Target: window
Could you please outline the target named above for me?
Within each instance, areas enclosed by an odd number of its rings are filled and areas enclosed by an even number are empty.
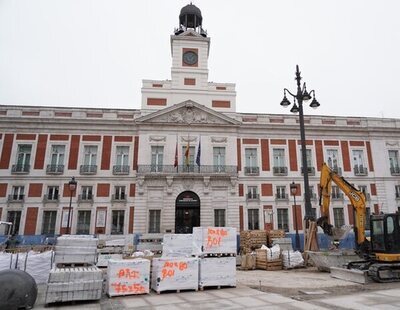
[[[214,171],[217,172],[224,172],[225,170],[225,147],[214,147],[213,150],[213,159]]]
[[[276,198],[279,199],[288,199],[288,195],[286,193],[286,186],[277,186],[276,189]]]
[[[259,210],[257,209],[248,209],[248,229],[251,230],[258,230],[259,228]]]
[[[15,172],[29,172],[30,166],[30,161],[31,155],[32,145],[26,144],[20,144],[18,145],[17,156],[16,165],[13,166],[12,171]]]
[[[245,151],[245,173],[248,174],[258,174],[259,172],[257,156],[257,149],[255,148],[246,148]]]
[[[59,187],[57,186],[49,186],[47,190],[47,200],[58,200],[59,198]]]
[[[361,186],[358,186],[360,192],[361,191],[363,193],[366,199],[366,200],[370,200],[370,196],[368,192],[367,191],[367,186],[363,185],[359,185]]]
[[[186,153],[187,147],[186,145],[182,147],[182,155],[183,153],[182,160],[183,169],[184,171],[193,172],[194,170],[194,165],[195,147],[193,146],[189,146],[189,151],[188,158],[187,160]]]
[[[289,222],[288,209],[284,209],[280,208],[281,209],[277,209],[277,215],[278,229],[281,229],[287,232],[289,231],[289,227],[288,222]]]
[[[160,224],[161,214],[161,210],[149,210],[149,227],[148,232],[151,233],[160,233]]]
[[[258,191],[258,187],[256,186],[248,186],[247,189],[247,199],[257,199],[259,198]]]
[[[399,155],[397,150],[389,150],[389,156],[390,170],[392,174],[398,174],[400,173],[399,160]]]
[[[124,230],[124,210],[113,210],[112,213],[112,221],[111,234],[123,234]]]
[[[91,200],[93,199],[92,192],[92,186],[82,186],[81,191],[81,200]]]
[[[63,172],[64,168],[64,164],[65,146],[63,145],[52,145],[51,150],[50,164],[47,167],[47,173],[58,174],[64,173]]]
[[[20,223],[21,215],[21,211],[8,211],[7,216],[7,222],[11,222],[12,224],[9,232],[11,235],[20,233],[19,232]]]
[[[339,171],[339,161],[338,150],[336,149],[327,149],[326,153],[327,157],[327,161],[326,162],[329,167],[334,171],[339,174],[341,174],[341,171]]]
[[[40,232],[44,235],[54,235],[55,233],[55,228],[57,215],[57,211],[44,211],[43,213],[42,228],[42,232]]]
[[[344,213],[343,208],[333,208],[334,222],[335,227],[338,228],[342,227],[345,223],[344,222]]]
[[[116,164],[113,168],[113,173],[116,174],[129,174],[129,164],[128,166],[129,158],[129,146],[117,146],[116,149]]]
[[[115,192],[114,199],[117,200],[124,200],[126,199],[125,192],[125,186],[115,186]]]
[[[10,198],[10,200],[16,201],[20,201],[24,200],[24,186],[13,186],[12,190],[12,194]]]
[[[93,174],[97,172],[97,146],[90,146],[86,145],[85,147],[84,145],[84,162],[82,166],[81,167],[81,171],[79,171],[83,174]]]
[[[89,234],[90,230],[90,223],[91,211],[78,211],[78,218],[77,229],[76,233],[79,234]]]
[[[312,163],[312,153],[311,149],[306,149],[306,154],[307,170],[309,174],[315,174],[315,168]],[[302,171],[300,172],[304,173],[303,164],[303,162],[301,162],[302,167]],[[302,151],[301,154],[301,159],[302,157]]]
[[[225,209],[214,209],[214,226],[217,227],[224,227],[226,226],[225,221]]]
[[[396,199],[400,199],[400,185],[395,185],[395,195]]]
[[[366,174],[367,172],[366,168],[364,164],[364,154],[363,150],[353,150],[353,157],[354,173],[358,175],[362,174]]]
[[[164,147],[162,146],[152,146],[151,149],[151,171],[154,172],[162,172],[163,168],[163,153]]]
[[[339,186],[332,186],[331,189],[332,199],[342,199],[342,193],[341,193],[339,188],[337,187]]]
[[[276,174],[287,174],[287,168],[285,162],[285,150],[283,149],[273,149],[273,173]]]

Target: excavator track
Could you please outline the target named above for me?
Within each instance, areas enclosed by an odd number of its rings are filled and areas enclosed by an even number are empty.
[[[382,283],[396,282],[400,282],[400,263],[375,263],[370,266],[368,270],[368,274],[374,281]]]

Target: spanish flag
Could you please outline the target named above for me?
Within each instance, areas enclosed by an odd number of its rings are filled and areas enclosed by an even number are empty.
[[[186,166],[189,166],[190,162],[190,141],[188,137],[187,144],[185,154],[185,162]]]

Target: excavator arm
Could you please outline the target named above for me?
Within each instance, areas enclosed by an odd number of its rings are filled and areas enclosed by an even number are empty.
[[[349,199],[355,211],[355,226],[356,242],[359,247],[363,246],[366,241],[365,235],[366,215],[366,202],[365,195],[342,177],[335,172],[331,170],[329,166],[325,163],[324,163],[321,170],[320,181],[320,195],[321,217],[317,220],[317,224],[323,229],[325,233],[332,235],[332,225],[329,224],[329,211],[332,187],[332,182],[334,182],[345,194]]]

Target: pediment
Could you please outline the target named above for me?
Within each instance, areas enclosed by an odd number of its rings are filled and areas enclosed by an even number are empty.
[[[182,33],[178,35],[181,36],[186,36],[199,37],[203,37],[200,34],[195,31],[191,29],[185,31]]]
[[[183,124],[202,124],[225,125],[238,126],[240,122],[225,115],[190,100],[189,100],[144,116],[136,119],[136,122],[141,123],[160,123]]]

